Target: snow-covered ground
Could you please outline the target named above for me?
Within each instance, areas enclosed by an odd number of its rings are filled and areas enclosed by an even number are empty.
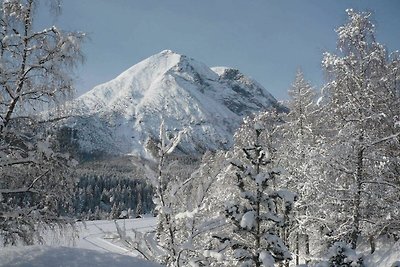
[[[394,242],[393,240],[385,239],[381,239],[376,242],[377,250],[372,254],[367,254],[369,253],[366,249],[363,254],[368,256],[365,257],[365,262],[366,266],[373,267],[396,267],[400,266],[400,241]],[[397,263],[399,265],[396,265],[396,261]]]
[[[136,253],[128,249],[111,237],[116,236],[116,230],[115,221],[92,221],[78,224],[79,232],[79,237],[74,240],[71,239],[67,233],[63,236],[55,235],[47,235],[47,245],[40,246],[10,247],[0,249],[0,266],[29,267],[49,267],[53,266],[66,267],[81,266],[92,267],[123,267],[127,266],[132,267],[159,267],[160,265],[139,259]],[[132,229],[143,231],[154,229],[156,222],[156,218],[151,217],[147,218],[137,219],[118,220],[117,223],[121,226],[125,225],[127,230]]]
[[[64,233],[63,236],[50,234],[47,237],[47,245],[42,245],[19,247],[9,247],[0,249],[0,267],[80,267],[80,266],[93,267],[160,267],[160,265],[140,259],[137,254],[120,243],[116,237],[117,230],[114,221],[99,220],[101,221],[91,221],[78,224],[79,232],[79,236],[73,241],[70,237],[71,233]],[[400,241],[394,242],[391,240],[382,240],[377,243],[377,249],[374,254],[369,255],[367,246],[360,246],[366,250],[362,251],[366,256],[364,261],[367,267],[391,267],[393,263],[400,260]],[[146,231],[154,229],[156,222],[156,218],[148,217],[149,218],[118,220],[117,223],[126,229],[128,234],[130,229],[134,229],[140,231]]]

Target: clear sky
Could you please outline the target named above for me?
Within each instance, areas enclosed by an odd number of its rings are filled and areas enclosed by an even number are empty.
[[[336,45],[336,36],[334,29],[343,24],[346,19],[345,8],[351,8],[361,11],[373,11],[377,32],[378,41],[386,45],[390,51],[400,50],[400,0],[394,0],[276,0],[64,0],[62,14],[56,20],[40,14],[38,25],[47,24],[54,24],[66,30],[79,30],[88,33],[90,39],[82,46],[87,60],[79,70],[76,84],[79,95],[91,89],[96,85],[112,79],[131,66],[146,58],[163,50],[168,49],[189,56],[210,66],[225,66],[234,67],[257,80],[278,99],[287,99],[287,91],[294,78],[296,70],[301,67],[307,79],[318,88],[323,83],[323,73],[320,66],[323,51],[334,52]]]

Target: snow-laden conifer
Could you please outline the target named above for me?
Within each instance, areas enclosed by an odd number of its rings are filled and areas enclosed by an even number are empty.
[[[264,113],[254,118],[247,118],[244,124],[236,135],[237,142],[234,155],[230,161],[232,177],[225,179],[233,179],[237,192],[225,205],[225,213],[229,226],[225,232],[213,235],[221,242],[221,248],[226,252],[225,264],[234,264],[238,266],[273,266],[278,262],[283,262],[291,259],[291,255],[280,236],[282,230],[287,224],[290,211],[297,196],[288,190],[275,188],[275,186],[283,170],[277,168],[275,161],[271,130],[266,127],[269,123],[275,124],[280,121],[279,116],[273,113]]]
[[[300,255],[305,256],[305,262],[308,262],[310,251],[310,243],[316,245],[316,240],[310,241],[312,235],[318,227],[315,218],[319,209],[318,204],[317,183],[318,185],[318,161],[320,156],[316,148],[317,144],[316,140],[319,132],[316,122],[318,114],[318,108],[316,104],[316,92],[309,82],[305,80],[303,73],[299,70],[291,87],[288,91],[290,98],[287,104],[289,110],[288,114],[282,116],[286,122],[280,128],[282,140],[279,145],[277,156],[287,172],[286,178],[280,183],[298,194],[299,198],[296,203],[294,212],[296,213],[295,220],[290,222],[290,227],[287,228],[286,238],[290,243],[296,256],[296,265],[300,263]],[[321,238],[317,235],[316,239]]]

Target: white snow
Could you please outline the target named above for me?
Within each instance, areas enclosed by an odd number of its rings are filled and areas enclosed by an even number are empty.
[[[117,231],[114,221],[92,221],[79,224],[79,238],[73,242],[68,238],[55,238],[50,232],[46,239],[48,245],[42,245],[0,248],[0,267],[43,267],[52,266],[69,267],[75,266],[98,267],[123,267],[127,266],[134,267],[161,267],[158,264],[139,259],[137,253],[129,249],[115,239],[109,239],[115,237]],[[148,231],[154,229],[156,222],[155,218],[151,217],[149,218],[122,220],[117,221],[119,225],[124,225],[127,230],[132,229],[140,231]],[[70,235],[65,232],[65,236]]]
[[[247,211],[242,217],[240,224],[240,225],[242,228],[246,228],[250,230],[254,227],[255,223],[256,215],[255,211],[250,210],[252,211]]]
[[[255,182],[258,184],[256,185],[261,185],[267,180],[270,178],[268,173],[260,172],[262,173],[257,174],[255,177]]]
[[[377,248],[375,252],[366,256],[364,262],[368,267],[386,267],[397,266],[394,264],[400,260],[400,240],[394,243],[390,240],[377,240]],[[365,254],[368,252],[364,252]]]
[[[199,209],[197,208],[192,211],[187,211],[179,213],[175,215],[175,219],[180,220],[178,219],[193,218],[199,211]]]
[[[8,247],[0,249],[0,267],[45,267],[49,266],[72,267],[84,266],[91,267],[162,267],[155,263],[149,262],[138,258],[136,253],[132,252],[121,244],[108,238],[116,236],[116,230],[114,221],[103,221],[91,221],[79,225],[80,229],[80,237],[73,243],[68,238],[64,239],[53,240],[52,234],[47,236],[48,245],[40,245],[20,247]],[[396,266],[395,263],[400,261],[400,241],[394,242],[381,239],[377,244],[377,249],[373,255],[364,252],[364,262],[366,267],[387,267]],[[140,219],[118,220],[118,224],[122,226],[125,225],[128,233],[130,229],[145,231],[154,229],[156,223],[156,219],[152,217],[149,217]],[[259,257],[265,267],[269,266],[274,267],[274,260],[270,253],[265,251],[261,251]],[[213,251],[203,251],[204,256],[222,260],[223,254]],[[246,227],[250,226],[254,216],[249,212],[245,217]],[[68,232],[64,234],[68,237]],[[325,266],[321,264],[317,266]]]
[[[224,258],[223,254],[218,252],[207,250],[205,251],[204,251],[203,255],[206,257],[211,257],[217,260],[218,261],[222,261]]]
[[[0,266],[9,267],[45,267],[49,266],[72,267],[84,266],[89,267],[157,267],[161,265],[153,263],[129,256],[109,252],[107,253],[94,250],[62,246],[58,247],[42,246],[27,246],[16,249],[12,247],[2,249],[0,252]]]
[[[294,202],[297,198],[297,194],[289,190],[283,189],[279,190],[278,189],[277,193],[284,201],[289,203],[291,204],[295,203]]]
[[[278,103],[263,87],[240,73],[241,79],[222,77],[206,65],[188,57],[169,50],[165,50],[140,62],[127,70],[111,81],[97,86],[77,99],[72,104],[72,114],[77,115],[83,115],[85,119],[73,117],[63,122],[78,131],[79,141],[81,148],[88,152],[99,150],[109,152],[113,154],[130,154],[149,157],[145,147],[150,139],[157,140],[161,119],[165,120],[166,130],[187,130],[179,145],[188,153],[197,153],[201,150],[213,150],[229,148],[233,141],[233,132],[240,124],[244,115],[274,106]]]
[[[267,251],[262,250],[259,256],[259,260],[262,262],[263,266],[264,267],[274,267],[275,265],[275,261],[272,255]]]

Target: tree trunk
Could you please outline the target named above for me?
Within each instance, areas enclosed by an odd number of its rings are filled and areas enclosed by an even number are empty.
[[[359,236],[360,230],[360,220],[361,212],[360,214],[361,198],[361,192],[363,173],[363,168],[364,148],[362,147],[358,149],[357,158],[357,165],[355,179],[356,191],[354,196],[353,211],[352,219],[353,219],[351,232],[350,235],[350,242],[352,249],[356,249],[357,244],[357,240]],[[361,144],[363,139],[362,135],[361,134],[359,140]]]
[[[299,234],[297,231],[296,235],[296,239],[295,243],[296,242],[295,250],[296,256],[296,260],[295,258],[296,265],[299,265]]]
[[[370,254],[373,254],[375,251],[376,246],[375,248],[375,242],[374,237],[375,236],[371,235],[369,237],[370,250]]]
[[[305,234],[305,250],[306,258],[305,262],[307,266],[310,262],[310,246],[309,235],[307,234]]]

